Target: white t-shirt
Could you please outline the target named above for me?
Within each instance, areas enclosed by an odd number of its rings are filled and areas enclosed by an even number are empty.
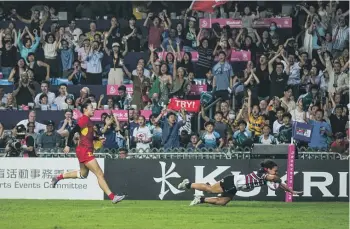
[[[150,76],[150,71],[148,69],[144,69],[144,73],[143,74],[146,78],[150,78],[151,74]],[[137,73],[136,69],[132,71],[132,75],[135,75],[136,77]]]
[[[300,112],[296,109],[294,109],[290,111],[290,113],[292,117],[292,121],[296,122],[305,123],[304,117],[304,113],[306,112],[302,111]]]
[[[54,101],[56,97],[54,93],[50,92],[47,93],[48,99],[48,103],[49,105],[53,104]],[[39,99],[40,97],[43,93],[40,93],[38,94],[37,94],[34,101],[37,107],[38,105],[39,107],[40,103]]]
[[[279,123],[277,119],[275,122],[274,120],[273,127],[273,132],[274,134],[278,134],[279,132],[280,127],[284,124],[283,123]]]
[[[46,129],[46,125],[43,124],[38,122],[35,122],[35,127],[34,131],[35,133],[39,133],[42,129],[43,130],[45,131]],[[24,125],[26,129],[29,122],[29,121],[30,120],[26,119],[21,121],[17,124],[17,126],[20,125]]]
[[[144,127],[136,127],[133,132],[133,138],[134,136],[136,143],[137,141],[136,148],[139,149],[149,149],[150,147],[150,143],[146,143],[138,142],[138,140],[146,141],[147,140],[150,138],[152,138],[152,135],[149,128],[146,126]]]

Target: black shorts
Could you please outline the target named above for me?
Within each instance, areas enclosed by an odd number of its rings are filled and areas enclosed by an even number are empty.
[[[234,182],[234,177],[233,175],[229,175],[220,181],[220,184],[223,190],[222,197],[228,197],[233,198],[237,192],[237,189]]]
[[[215,91],[214,93],[215,99],[221,98],[224,102],[225,101],[230,100],[230,95],[228,91],[229,90],[218,90],[220,91]]]

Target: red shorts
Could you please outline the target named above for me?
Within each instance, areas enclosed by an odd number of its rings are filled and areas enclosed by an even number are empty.
[[[93,150],[89,148],[83,147],[78,146],[76,149],[76,155],[80,163],[85,163],[83,164],[87,163],[92,160],[96,158],[95,157],[93,154]]]

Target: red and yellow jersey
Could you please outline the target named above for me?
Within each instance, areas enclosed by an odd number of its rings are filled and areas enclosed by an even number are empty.
[[[80,129],[81,129],[79,134],[80,134],[79,146],[91,149],[95,148],[94,147],[93,142],[94,138],[93,123],[90,118],[84,115],[78,121],[77,125],[79,125]]]

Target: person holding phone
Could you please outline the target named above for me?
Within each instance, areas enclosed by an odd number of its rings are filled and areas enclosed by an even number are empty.
[[[79,60],[75,60],[73,64],[73,68],[71,73],[68,77],[68,80],[72,82],[74,85],[78,85],[85,84],[85,82],[87,77],[85,72],[83,70],[82,72],[81,64]]]

